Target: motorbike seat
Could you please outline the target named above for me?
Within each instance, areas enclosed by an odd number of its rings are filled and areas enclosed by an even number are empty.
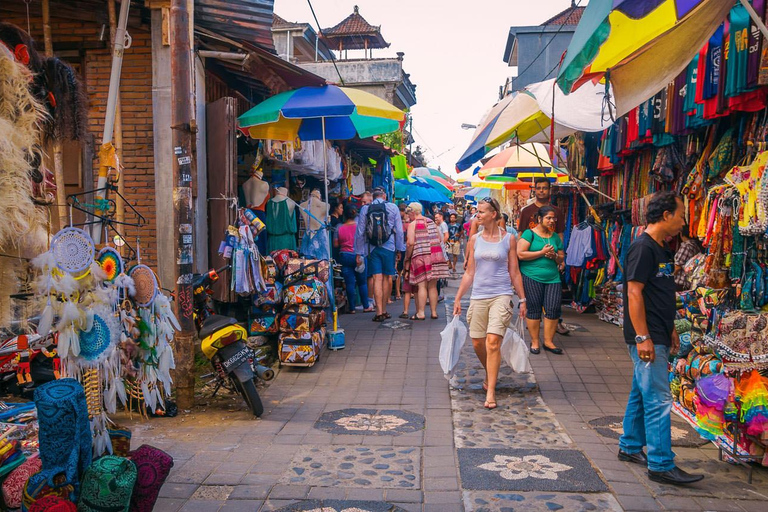
[[[212,315],[206,319],[200,331],[199,338],[204,339],[218,330],[228,326],[237,324],[237,320],[231,317],[220,315]]]

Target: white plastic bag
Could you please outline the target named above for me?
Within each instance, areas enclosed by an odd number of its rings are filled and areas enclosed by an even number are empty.
[[[507,329],[500,348],[502,358],[508,366],[518,373],[532,373],[532,368],[529,361],[529,349],[524,340],[524,320],[519,314],[517,319],[513,325]]]
[[[459,361],[460,354],[465,342],[467,335],[467,328],[461,320],[460,316],[457,314],[441,333],[441,342],[439,354],[439,361],[445,376],[449,381],[452,378],[454,369]]]

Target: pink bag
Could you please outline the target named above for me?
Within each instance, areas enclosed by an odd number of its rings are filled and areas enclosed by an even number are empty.
[[[28,478],[42,469],[42,464],[38,454],[34,454],[18,467],[11,471],[2,484],[2,491],[4,500],[7,507],[13,509],[21,507],[23,491]]]

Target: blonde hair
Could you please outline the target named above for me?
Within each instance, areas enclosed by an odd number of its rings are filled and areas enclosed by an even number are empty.
[[[419,202],[411,202],[413,203],[409,203],[408,208],[409,208],[414,212],[418,214],[422,214],[423,212],[423,205]]]

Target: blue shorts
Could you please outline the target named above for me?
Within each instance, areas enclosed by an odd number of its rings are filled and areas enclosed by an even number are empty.
[[[395,252],[379,247],[375,247],[370,253],[367,258],[368,277],[379,274],[393,276],[397,274],[395,266]]]

